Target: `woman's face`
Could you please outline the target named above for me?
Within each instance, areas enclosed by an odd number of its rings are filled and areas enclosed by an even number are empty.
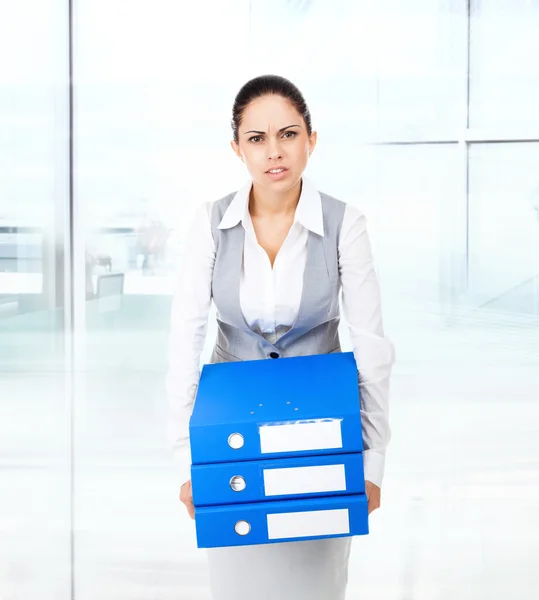
[[[238,143],[231,141],[232,146],[236,154],[245,164],[253,181],[263,187],[276,191],[285,191],[295,185],[301,177],[316,143],[316,131],[309,137],[304,119],[290,102],[278,95],[266,95],[251,102],[244,111],[242,120],[238,129]]]

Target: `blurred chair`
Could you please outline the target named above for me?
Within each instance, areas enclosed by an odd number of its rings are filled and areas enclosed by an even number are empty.
[[[98,276],[97,280],[96,291],[97,307],[99,313],[110,312],[120,310],[122,304],[122,300],[124,292],[124,281],[125,277],[124,273],[109,273]]]

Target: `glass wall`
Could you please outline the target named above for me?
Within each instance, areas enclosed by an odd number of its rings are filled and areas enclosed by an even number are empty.
[[[538,277],[539,273],[539,235],[538,202],[539,179],[537,169],[539,158],[539,143],[507,143],[495,144],[475,144],[470,149],[470,290],[482,305],[496,311],[529,317],[539,315]]]
[[[117,600],[147,597],[210,600],[205,554],[196,548],[193,525],[178,501],[178,484],[165,441],[167,406],[164,390],[171,297],[185,236],[198,205],[241,187],[248,175],[229,147],[232,101],[241,84],[260,73],[277,73],[291,78],[306,95],[319,141],[306,173],[321,190],[358,206],[366,215],[381,286],[386,328],[398,351],[392,387],[392,443],[388,454],[382,509],[372,517],[370,537],[354,540],[349,598],[503,598],[532,599],[534,583],[530,557],[537,553],[535,473],[530,457],[538,450],[533,401],[539,397],[539,183],[536,179],[538,154],[536,39],[539,16],[535,2],[428,0],[368,2],[364,0],[207,0],[202,3],[172,0],[24,0],[0,5],[0,49],[12,59],[0,63],[0,598]],[[207,360],[214,340],[215,324],[211,315],[202,361]],[[349,350],[346,323],[342,322],[343,347]],[[504,514],[504,531],[491,526]]]
[[[65,375],[69,351],[65,336],[66,326],[69,322],[69,252],[68,237],[70,197],[69,193],[68,8],[66,3],[53,0],[24,0],[16,3],[0,2],[0,136],[0,597],[66,600],[71,597],[71,573],[70,382]]]
[[[471,5],[470,34],[471,72],[470,85],[470,126],[474,128],[489,128],[493,131],[507,133],[512,130],[525,138],[539,129],[539,115],[537,109],[539,102],[539,65],[535,58],[539,51],[539,40],[536,34],[539,17],[539,6],[537,2],[526,0],[472,0]]]

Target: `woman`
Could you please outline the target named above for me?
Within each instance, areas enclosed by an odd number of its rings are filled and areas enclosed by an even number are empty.
[[[188,238],[178,288],[173,304],[169,370],[167,388],[171,405],[170,436],[181,474],[180,498],[193,518],[190,476],[189,422],[199,377],[199,363],[212,299],[216,305],[218,331],[211,362],[266,359],[340,351],[338,332],[340,292],[360,377],[366,490],[370,512],[379,507],[386,446],[389,440],[388,411],[389,376],[394,357],[392,343],[384,336],[379,293],[364,216],[359,210],[320,192],[302,176],[318,139],[312,129],[310,112],[299,90],[289,80],[276,76],[260,76],[246,83],[237,95],[233,109],[233,150],[250,173],[250,181],[239,191],[204,205],[197,215]],[[211,587],[215,600],[339,600],[345,597],[351,537],[208,550]]]

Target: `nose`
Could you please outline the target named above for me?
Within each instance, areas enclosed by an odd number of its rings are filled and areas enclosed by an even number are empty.
[[[276,140],[272,140],[269,142],[268,149],[268,156],[272,161],[279,160],[282,158],[282,154],[279,142]]]

